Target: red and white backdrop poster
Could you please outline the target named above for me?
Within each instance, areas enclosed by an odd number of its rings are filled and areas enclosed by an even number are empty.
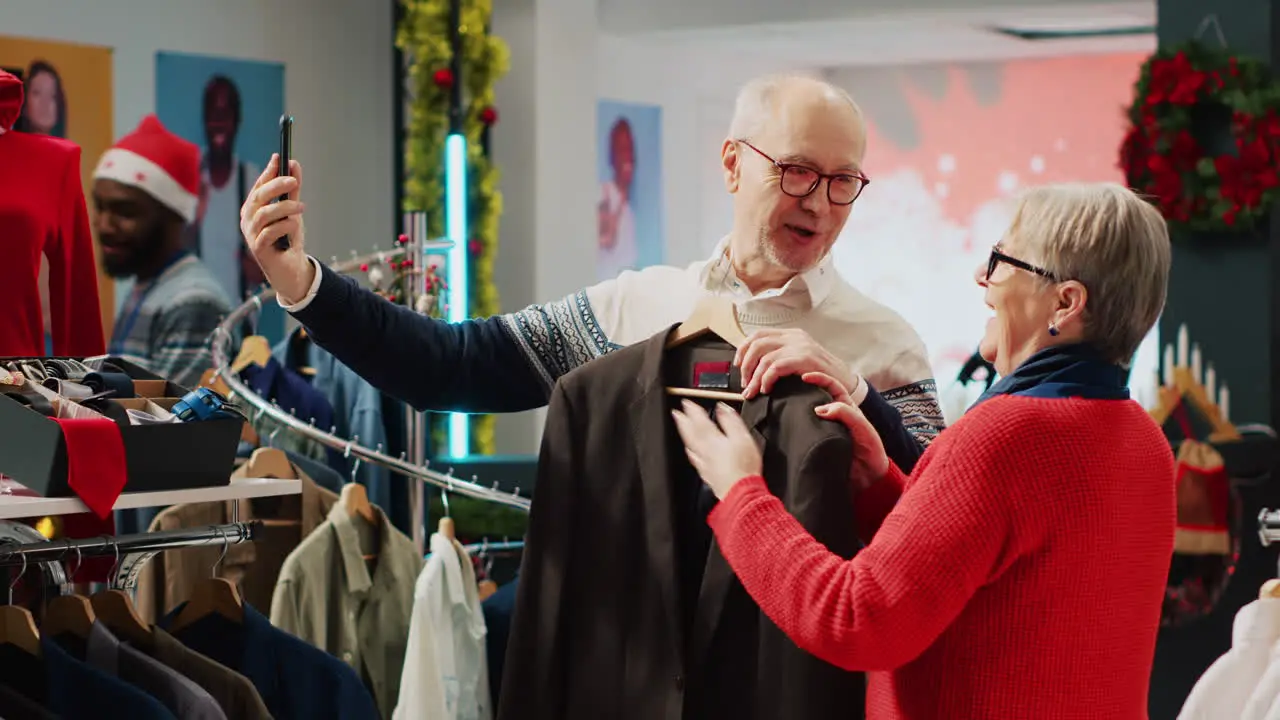
[[[940,390],[952,383],[965,360],[975,351],[989,313],[974,280],[974,271],[1009,225],[1014,194],[1027,186],[1064,181],[1124,181],[1117,167],[1117,152],[1124,130],[1124,114],[1144,55],[1127,53],[994,62],[835,70],[828,76],[853,94],[869,119],[869,143],[865,166],[873,181],[856,206],[833,255],[841,273],[859,289],[901,313],[916,328],[928,346]],[[1155,339],[1150,337],[1135,362],[1132,385],[1141,400],[1155,380]]]

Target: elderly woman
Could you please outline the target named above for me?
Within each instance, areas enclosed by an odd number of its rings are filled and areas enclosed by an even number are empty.
[[[988,718],[1121,720],[1146,718],[1148,682],[1175,528],[1174,461],[1165,436],[1127,392],[1125,367],[1163,309],[1170,263],[1169,237],[1162,216],[1132,192],[1112,184],[1077,184],[1033,189],[1021,199],[1009,231],[974,277],[994,313],[979,347],[1003,377],[968,412],[934,441],[908,478],[888,460],[876,434],[840,385],[824,376],[805,376],[833,391],[835,401],[815,409],[819,416],[847,424],[858,448],[852,478],[866,488],[859,494],[859,522],[873,518],[868,546],[848,562],[827,551],[790,516],[761,479],[761,458],[746,427],[728,406],[718,408],[715,423],[694,405],[674,414],[690,460],[721,501],[708,518],[725,558],[759,606],[798,646],[839,667],[869,671],[868,718],[979,720]]]

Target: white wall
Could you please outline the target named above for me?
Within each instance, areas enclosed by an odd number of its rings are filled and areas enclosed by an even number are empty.
[[[500,170],[504,205],[495,275],[503,311],[516,311],[530,304],[558,299],[589,284],[595,273],[596,138],[595,131],[597,33],[595,16],[596,0],[505,0],[494,5],[493,32],[507,42],[511,52],[511,69],[494,90],[501,120],[493,133],[493,157]],[[499,454],[537,453],[544,413],[536,411],[498,417],[494,443]]]
[[[155,53],[164,50],[285,63],[286,107],[300,122],[294,141],[295,156],[305,164],[308,246],[321,257],[389,243],[394,237],[392,66],[392,0],[36,0],[0,0],[0,34],[114,47],[114,137],[125,134],[154,109]]]

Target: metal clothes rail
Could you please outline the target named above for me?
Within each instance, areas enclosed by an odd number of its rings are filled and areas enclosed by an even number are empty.
[[[32,567],[42,568],[49,583],[57,587],[75,581],[76,572],[86,557],[113,557],[117,560],[113,565],[109,582],[111,587],[126,589],[135,588],[143,566],[161,551],[206,546],[222,547],[224,556],[229,545],[250,541],[261,526],[259,521],[232,523],[126,535],[73,539],[21,541],[16,538],[31,536],[21,529],[21,523],[0,522],[0,567],[22,567],[19,577]],[[75,566],[70,569],[69,579],[60,562],[75,558]]]
[[[1263,547],[1267,547],[1273,543],[1280,542],[1280,510],[1262,509],[1258,517],[1258,530],[1260,542]]]
[[[528,511],[531,501],[519,494],[520,487],[508,492],[474,482],[454,477],[451,468],[444,472],[433,470],[425,460],[421,465],[410,463],[404,453],[398,458],[385,454],[381,446],[371,449],[360,444],[358,436],[347,440],[335,434],[336,427],[326,431],[314,425],[314,419],[305,422],[254,392],[229,368],[232,358],[233,330],[254,312],[261,310],[263,301],[274,297],[274,290],[265,288],[234,309],[215,330],[212,345],[213,360],[216,376],[221,377],[231,391],[233,400],[239,398],[252,407],[249,414],[255,422],[265,415],[289,430],[360,461],[375,464],[401,474],[418,479],[453,493]],[[330,267],[337,273],[350,273],[358,270],[362,264],[380,263],[404,255],[404,248],[351,257],[340,263],[335,256]],[[432,243],[423,243],[424,250]]]
[[[0,566],[12,566],[49,561],[58,561],[74,558],[121,556],[134,553],[149,552],[209,545],[224,546],[251,540],[261,523],[255,521],[246,523],[233,523],[115,536],[103,536],[80,539],[64,539],[22,543],[8,541],[0,542]]]

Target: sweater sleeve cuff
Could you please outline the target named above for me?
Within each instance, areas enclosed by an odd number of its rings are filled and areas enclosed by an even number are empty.
[[[747,506],[754,500],[762,496],[772,497],[763,476],[756,475],[745,477],[735,484],[725,498],[715,505],[708,517],[708,523],[716,534],[720,534],[731,529],[734,519],[740,517]]]
[[[860,407],[868,395],[869,387],[867,381],[861,375],[855,374],[854,377],[856,384],[850,395],[851,402],[856,407]]]
[[[323,273],[320,263],[312,256],[307,256],[314,270],[314,279],[308,291],[301,300],[291,303],[277,293],[277,302],[285,312],[293,313],[304,310],[312,301],[318,293],[322,280]]]

